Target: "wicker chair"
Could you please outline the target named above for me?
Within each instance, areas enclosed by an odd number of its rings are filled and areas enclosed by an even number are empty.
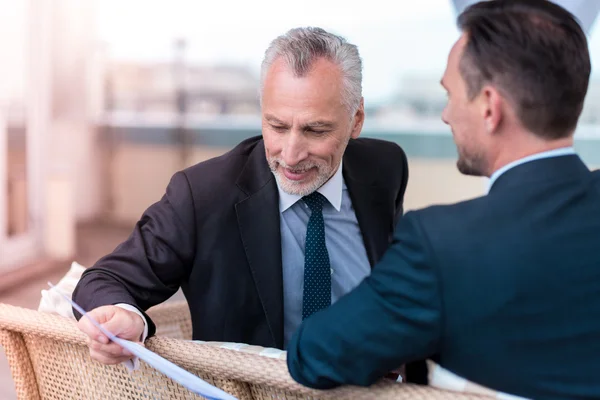
[[[144,363],[138,371],[130,373],[122,365],[106,366],[90,360],[85,337],[77,328],[73,320],[54,315],[8,305],[0,304],[0,344],[4,347],[10,366],[17,394],[19,400],[57,399],[191,399],[200,398]],[[329,391],[318,391],[309,389],[295,383],[288,374],[284,359],[266,357],[258,354],[227,349],[210,343],[191,343],[191,325],[186,302],[164,304],[153,308],[149,313],[158,326],[157,335],[146,342],[148,348],[242,400],[261,399],[473,399],[491,398],[476,395],[442,391],[433,388],[388,382],[381,382],[369,388],[352,387],[348,386]]]

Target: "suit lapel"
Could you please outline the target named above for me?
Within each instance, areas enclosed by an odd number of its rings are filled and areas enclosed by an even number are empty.
[[[347,150],[344,159],[343,174],[362,235],[369,261],[372,267],[378,262],[389,244],[393,230],[393,223],[394,215],[387,205],[385,200],[390,196],[387,189],[375,184],[374,179],[370,179],[368,171],[364,171],[367,165],[359,165],[352,152]]]
[[[237,182],[238,187],[248,196],[235,205],[239,228],[246,255],[273,339],[274,347],[283,348],[283,288],[279,204],[277,187],[273,176],[268,167],[265,156],[264,145],[261,140],[250,156],[246,165]]]

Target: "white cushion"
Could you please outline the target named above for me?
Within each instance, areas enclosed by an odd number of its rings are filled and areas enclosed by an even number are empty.
[[[61,296],[59,292],[70,298],[77,284],[86,268],[76,262],[73,262],[70,269],[62,279],[52,288],[41,291],[41,300],[37,311],[61,315],[68,318],[75,319],[70,303]]]

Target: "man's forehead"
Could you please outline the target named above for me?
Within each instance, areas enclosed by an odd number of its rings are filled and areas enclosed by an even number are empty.
[[[273,73],[286,71],[284,72],[288,72],[292,69],[291,68],[287,60],[282,56],[278,56],[271,64],[268,70],[268,72]]]
[[[454,74],[458,72],[459,63],[467,43],[467,39],[464,33],[454,44],[450,50],[448,55],[446,68],[442,80],[442,84],[443,86],[446,79],[451,79]]]
[[[458,62],[462,56],[463,53],[465,49],[468,39],[467,35],[463,33],[453,46],[449,54],[448,63],[454,62]]]

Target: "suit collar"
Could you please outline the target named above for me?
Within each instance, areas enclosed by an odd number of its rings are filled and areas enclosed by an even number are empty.
[[[520,165],[525,163],[542,159],[576,154],[573,147],[566,147],[552,150],[538,153],[528,156],[512,162],[504,166],[493,173],[490,177],[488,184],[488,192],[498,178],[503,174],[509,170]]]
[[[503,173],[494,183],[490,190],[490,194],[503,190],[511,189],[517,186],[536,184],[547,182],[556,182],[577,179],[590,174],[590,171],[577,154],[538,159],[520,164]]]

